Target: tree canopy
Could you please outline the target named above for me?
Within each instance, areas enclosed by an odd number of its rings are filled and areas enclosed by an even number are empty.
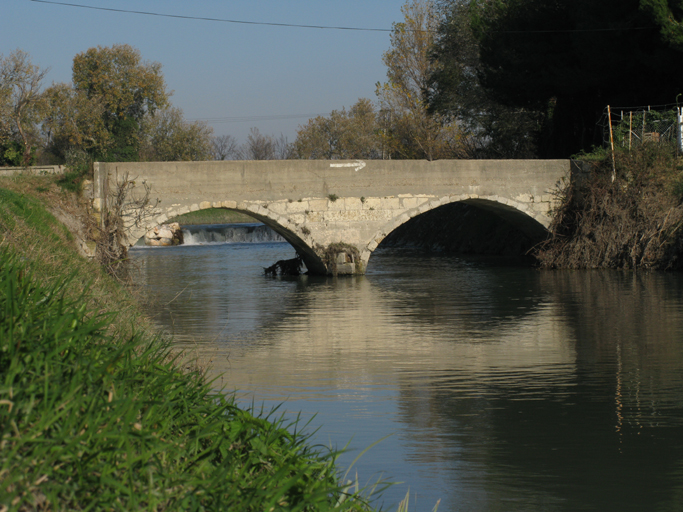
[[[98,157],[105,160],[115,160],[124,161],[137,159],[140,146],[139,134],[140,124],[147,115],[154,115],[156,110],[167,106],[169,95],[166,90],[160,63],[143,62],[139,50],[125,44],[92,48],[75,56],[73,63],[73,86],[75,90],[84,92],[89,100],[97,100],[102,107],[102,119],[106,128],[110,135],[110,141],[106,152],[101,153]]]
[[[210,160],[212,156],[212,139],[213,129],[201,121],[189,122],[185,120],[181,109],[173,107],[168,107],[157,111],[154,115],[147,116],[143,121],[141,129],[141,149],[140,154],[141,160],[152,161],[187,161]]]
[[[64,163],[87,168],[87,162],[95,159],[114,161],[159,160],[194,160],[211,159],[212,129],[204,123],[185,121],[181,110],[171,107],[160,64],[144,62],[138,50],[128,45],[115,45],[111,47],[92,48],[75,56],[73,63],[73,83],[55,83],[41,91],[42,82],[47,72],[32,63],[27,53],[17,49],[6,57],[0,56],[0,165],[26,165],[32,162],[38,149],[40,163]]]
[[[455,0],[448,2],[451,12],[461,12],[465,7],[468,14],[466,30],[471,30],[478,61],[473,79],[481,87],[488,101],[536,115],[535,136],[539,157],[565,157],[602,141],[596,124],[606,106],[632,106],[673,103],[683,88],[683,71],[679,64],[683,49],[681,29],[681,4],[662,0],[502,0],[497,1],[473,0],[469,4]],[[432,103],[437,112],[452,109],[444,99],[452,89],[467,80],[461,63],[454,55],[454,44],[462,38],[463,24],[451,22],[457,17],[451,15],[450,22],[443,26],[435,54],[443,68],[433,75],[435,86],[441,93],[435,95]]]
[[[139,123],[146,114],[153,114],[157,109],[167,106],[169,95],[166,90],[160,64],[155,62],[143,62],[139,50],[124,43],[107,47],[92,48],[75,56],[73,62],[73,83],[76,90],[85,91],[89,98],[100,98],[105,108],[105,115],[109,118],[133,118]]]
[[[319,116],[309,120],[307,124],[299,127],[294,145],[294,152],[297,157],[307,159],[349,159],[362,158],[371,159],[382,158],[382,141],[378,135],[380,127],[375,109],[371,101],[365,98],[360,98],[348,111],[344,108],[332,111],[328,116]]]
[[[430,57],[440,19],[439,12],[433,0],[410,0],[401,8],[404,18],[402,22],[394,23],[390,38],[391,48],[383,54],[383,61],[387,68],[387,82],[377,84],[376,89],[380,110],[385,118],[383,123],[387,129],[382,131],[384,142],[394,156],[400,158],[417,158],[430,160],[458,155],[463,135],[459,127],[448,119],[428,111],[427,97],[430,86],[430,78],[440,63]]]
[[[683,26],[681,22],[683,19],[683,3],[678,0],[641,0],[640,5],[641,10],[652,18],[652,20],[659,26],[661,39],[667,43],[670,47],[679,51],[683,51]]]
[[[68,152],[73,149],[80,150],[90,154],[97,155],[105,153],[110,145],[110,135],[104,123],[104,106],[98,98],[88,98],[86,94],[73,88],[70,84],[58,83],[51,86],[44,91],[45,113],[42,122],[42,131],[45,138],[45,143],[51,153],[60,160],[65,159]]]

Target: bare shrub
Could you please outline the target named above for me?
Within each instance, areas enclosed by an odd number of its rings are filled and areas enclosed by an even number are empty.
[[[142,193],[134,193],[137,183],[126,174],[117,180],[112,191],[105,190],[106,204],[102,209],[100,226],[93,226],[92,238],[97,242],[96,256],[101,265],[112,275],[117,276],[121,266],[127,255],[127,245],[128,235],[133,228],[138,228],[144,225],[147,218],[152,215],[156,203],[152,204],[150,195],[151,187],[142,181]]]
[[[556,268],[683,269],[683,205],[675,185],[681,181],[679,161],[670,149],[645,145],[637,150],[617,154],[615,159],[616,177],[612,180],[612,162],[606,158],[593,164],[592,175],[583,186],[575,190],[568,188],[564,190],[551,227],[551,238],[537,250],[536,256],[544,268]]]

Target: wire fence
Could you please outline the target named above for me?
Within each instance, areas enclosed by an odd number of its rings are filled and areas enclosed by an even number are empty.
[[[681,132],[683,120],[683,108],[673,105],[654,107],[635,107],[621,108],[607,107],[600,122],[603,128],[603,146],[609,148],[613,144],[615,148],[629,149],[644,144],[651,144],[670,145],[678,149],[678,151],[683,151]]]

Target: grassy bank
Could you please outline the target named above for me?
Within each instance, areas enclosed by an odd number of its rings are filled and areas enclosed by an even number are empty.
[[[566,188],[560,199],[560,204],[554,213],[550,239],[536,250],[536,256],[544,268],[601,268],[683,270],[683,161],[672,146],[644,144],[632,150],[617,150],[613,163],[611,152],[600,151],[582,157],[588,167],[588,173],[574,189]]]
[[[243,223],[250,223],[259,222],[254,218],[242,213],[232,210],[217,208],[194,211],[168,220],[166,223],[177,222],[183,225],[218,224]]]
[[[239,409],[230,396],[216,395],[199,372],[179,371],[167,341],[158,336],[138,314],[136,304],[127,291],[93,263],[77,255],[73,235],[45,209],[45,204],[74,204],[75,197],[60,190],[50,178],[1,178],[0,183],[0,457],[0,510],[364,510],[368,508],[363,498],[344,492],[332,450],[309,445],[307,437],[272,416]]]

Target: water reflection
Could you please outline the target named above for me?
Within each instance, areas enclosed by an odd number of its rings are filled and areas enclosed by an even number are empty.
[[[134,251],[142,282],[157,294],[156,320],[201,357],[212,361],[212,373],[229,389],[247,390],[246,400],[286,401],[286,410],[303,412],[322,428],[318,438],[342,445],[353,437],[352,447],[364,447],[388,433],[396,433],[361,460],[359,469],[363,478],[382,471],[410,484],[411,495],[418,495],[418,510],[429,510],[440,497],[440,510],[637,510],[665,508],[680,496],[683,454],[683,282],[680,275],[595,272],[551,272],[480,265],[476,262],[395,250],[375,253],[367,276],[341,279],[304,277],[288,281],[262,277],[260,268],[292,254],[287,245],[265,244],[254,246],[227,246]],[[406,493],[406,485],[388,492],[387,503],[395,503]]]

